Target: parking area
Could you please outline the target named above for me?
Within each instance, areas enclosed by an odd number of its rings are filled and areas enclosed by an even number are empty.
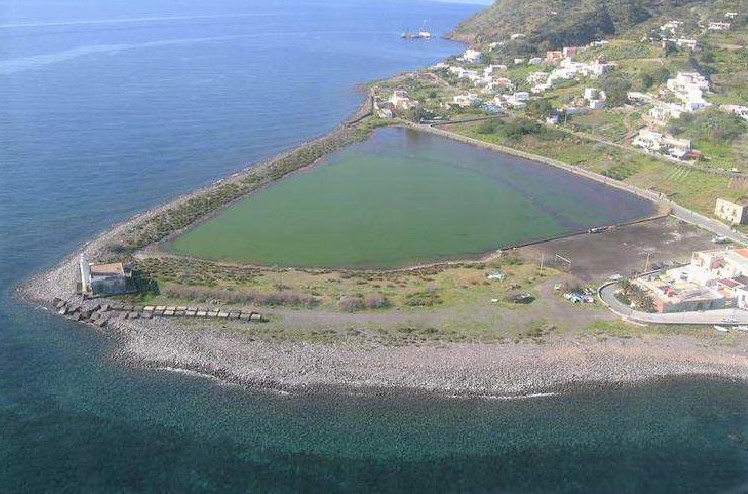
[[[572,277],[586,284],[598,284],[619,273],[624,276],[676,262],[689,262],[692,252],[699,250],[712,249],[716,246],[711,241],[713,234],[671,217],[668,217],[632,225],[625,226],[599,233],[590,233],[548,242],[518,249],[521,256],[528,261],[540,262],[542,258],[546,266],[550,266],[568,273]]]

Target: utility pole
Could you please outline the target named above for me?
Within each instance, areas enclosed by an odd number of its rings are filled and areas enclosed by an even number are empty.
[[[541,258],[540,273],[541,277],[543,275],[544,265],[544,254],[541,254]]]
[[[650,253],[648,252],[647,251],[646,258],[644,273],[646,273],[648,272]]]

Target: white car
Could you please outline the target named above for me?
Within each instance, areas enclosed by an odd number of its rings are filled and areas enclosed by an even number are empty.
[[[608,279],[612,281],[617,281],[623,278],[624,277],[620,274],[616,273],[609,276]]]

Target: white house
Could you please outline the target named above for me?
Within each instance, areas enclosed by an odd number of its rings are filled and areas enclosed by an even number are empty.
[[[528,60],[528,65],[540,65],[543,63],[543,59],[538,57],[533,57]]]
[[[724,111],[735,114],[739,116],[744,120],[748,120],[748,107],[739,105],[723,105],[719,107]]]
[[[477,64],[481,63],[482,59],[482,52],[471,49],[467,49],[461,58],[465,61],[469,63]]]
[[[483,69],[484,76],[490,76],[497,72],[507,71],[508,69],[509,68],[505,65],[499,64],[492,64],[486,67]]]
[[[731,26],[731,23],[727,22],[721,22],[718,21],[714,22],[709,22],[708,27],[709,30],[720,31],[729,30]]]
[[[692,39],[678,38],[679,39],[675,40],[675,44],[680,47],[686,47],[690,49],[691,51],[695,50],[698,46],[698,42],[696,39]]]
[[[454,104],[463,108],[466,108],[479,105],[481,101],[477,95],[473,93],[464,94],[453,96],[453,102]]]
[[[528,83],[532,84],[536,84],[543,83],[547,82],[550,74],[546,72],[535,72],[531,74],[526,78]]]
[[[640,147],[650,151],[657,152],[661,149],[662,134],[650,130],[646,128],[640,130],[637,136],[632,140],[632,145]]]
[[[709,90],[709,83],[704,76],[696,72],[679,72],[675,78],[668,79],[667,84],[667,88],[682,100],[684,111],[691,112],[704,108],[711,105],[703,98],[703,92]]]

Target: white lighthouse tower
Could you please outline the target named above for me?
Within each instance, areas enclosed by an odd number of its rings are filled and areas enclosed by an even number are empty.
[[[91,289],[91,272],[90,263],[88,259],[85,254],[81,254],[80,258],[81,284],[81,292],[85,294],[86,293],[90,293]]]

